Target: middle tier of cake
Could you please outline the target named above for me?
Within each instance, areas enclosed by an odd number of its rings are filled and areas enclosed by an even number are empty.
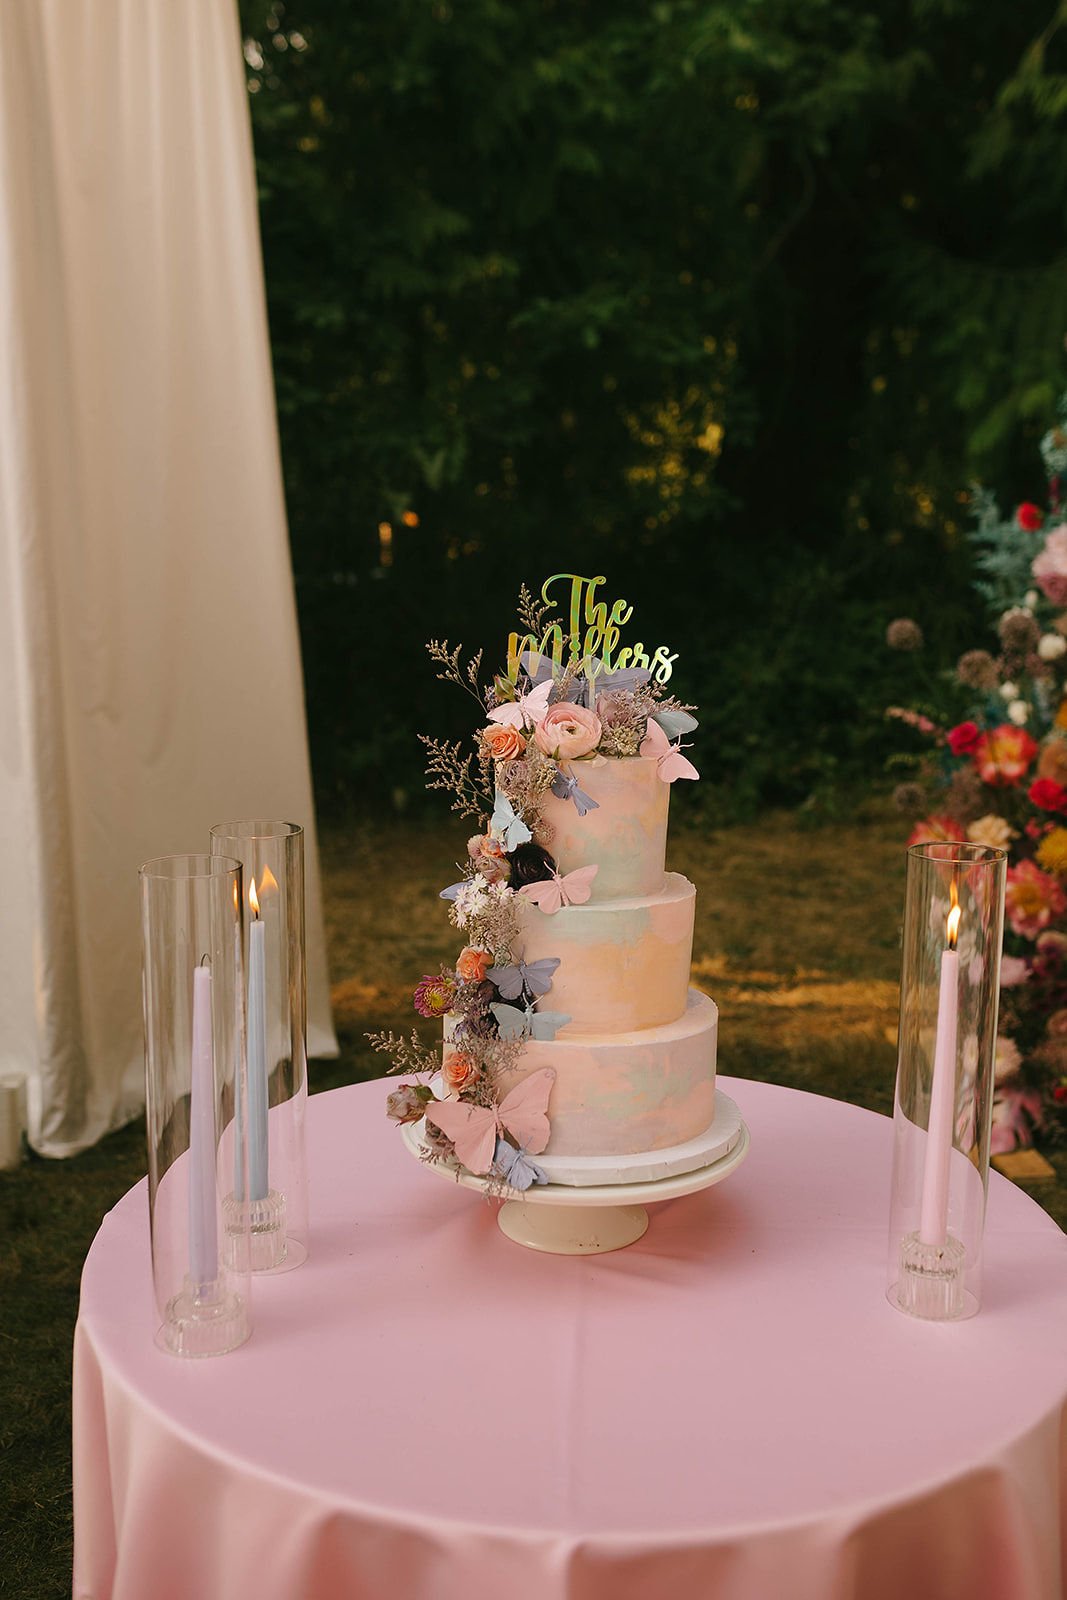
[[[521,949],[526,963],[557,956],[560,962],[540,1008],[566,1014],[572,1019],[560,1032],[560,1037],[596,1033],[611,1035],[658,1027],[677,1021],[686,1011],[694,924],[695,888],[682,874],[668,873],[658,894],[565,907],[552,916],[525,902],[521,915]]]

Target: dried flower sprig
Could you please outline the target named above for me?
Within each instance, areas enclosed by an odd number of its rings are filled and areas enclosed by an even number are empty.
[[[373,1049],[388,1056],[391,1062],[388,1072],[397,1074],[410,1073],[416,1075],[432,1074],[439,1070],[441,1062],[439,1045],[431,1046],[426,1044],[414,1029],[410,1036],[398,1035],[391,1031],[369,1032],[365,1035]]]
[[[545,620],[556,608],[554,603],[536,599],[524,582],[520,588],[517,606],[517,616],[520,629],[539,638],[543,635]]]
[[[483,650],[477,650],[464,669],[462,661],[463,645],[458,645],[450,650],[448,641],[430,640],[425,647],[431,659],[440,670],[436,674],[437,680],[453,683],[474,698],[479,707],[480,712],[484,715],[486,708],[486,698],[480,684],[480,675],[483,656]]]
[[[426,771],[428,789],[449,791],[454,797],[451,809],[464,817],[474,817],[480,822],[484,820],[493,803],[493,793],[488,784],[485,764],[479,761],[478,778],[471,771],[475,753],[462,754],[462,743],[436,739],[420,733],[419,738],[427,750],[428,756]]]

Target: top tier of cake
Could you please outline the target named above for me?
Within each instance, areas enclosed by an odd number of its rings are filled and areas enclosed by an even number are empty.
[[[654,757],[610,758],[599,757],[573,762],[569,769],[581,789],[598,804],[581,817],[572,801],[547,794],[541,804],[541,825],[534,837],[550,851],[562,874],[595,863],[598,867],[591,894],[593,902],[658,894],[663,888],[670,785],[659,778],[657,761]]]

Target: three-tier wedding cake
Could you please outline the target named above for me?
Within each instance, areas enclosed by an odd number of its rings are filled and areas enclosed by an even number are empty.
[[[397,1122],[418,1122],[428,1152],[511,1190],[536,1184],[597,1185],[648,1181],[697,1169],[714,1155],[717,1010],[711,999],[689,986],[696,889],[682,874],[664,871],[669,798],[673,781],[698,777],[679,741],[698,726],[691,709],[665,692],[674,658],[665,648],[619,647],[620,630],[633,608],[597,601],[602,580],[567,575],[545,581],[539,602],[522,590],[519,631],[511,635],[507,669],[482,690],[477,657],[465,667],[460,651],[435,642],[428,647],[441,676],[472,692],[485,709],[474,752],[427,737],[429,785],[452,790],[456,808],[477,817],[482,827],[469,841],[465,877],[442,892],[466,941],[453,968],[424,976],[414,994],[419,1014],[443,1018],[443,1056],[417,1037],[374,1036],[399,1071],[416,1076],[389,1096],[388,1112]],[[553,588],[567,584],[567,615],[556,621]]]

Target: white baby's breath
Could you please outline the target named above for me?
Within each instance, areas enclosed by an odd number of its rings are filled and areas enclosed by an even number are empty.
[[[1042,660],[1049,662],[1056,660],[1067,651],[1067,639],[1057,633],[1045,633],[1040,639],[1037,646],[1037,653]]]
[[[1009,719],[1017,726],[1025,726],[1030,713],[1030,705],[1022,700],[1014,700],[1008,706],[1007,711]]]

